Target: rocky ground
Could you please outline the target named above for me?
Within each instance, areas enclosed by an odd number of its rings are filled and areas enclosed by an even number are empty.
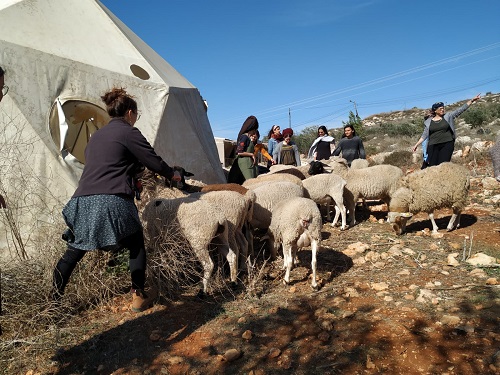
[[[368,210],[360,213],[358,225],[343,232],[327,224],[323,225],[323,242],[318,257],[319,292],[310,288],[310,252],[308,248],[299,253],[300,265],[292,271],[292,285],[284,286],[279,261],[264,266],[256,296],[250,296],[244,289],[216,294],[203,300],[198,299],[194,291],[173,302],[162,301],[146,312],[134,314],[128,310],[129,295],[118,297],[109,303],[75,316],[67,326],[54,328],[46,334],[54,340],[45,348],[22,346],[30,359],[16,361],[3,373],[45,374],[407,374],[498,374],[500,370],[500,296],[498,259],[500,255],[500,185],[483,173],[472,178],[470,203],[463,215],[460,229],[450,232],[444,230],[451,214],[448,209],[435,213],[440,230],[436,236],[429,233],[430,223],[425,214],[414,215],[407,228],[408,234],[397,237],[384,219],[387,207],[371,201]],[[481,256],[483,265],[474,264],[474,259]]]

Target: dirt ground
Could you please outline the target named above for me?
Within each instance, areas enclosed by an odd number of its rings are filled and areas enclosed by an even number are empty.
[[[371,202],[368,210],[360,213],[360,223],[346,231],[324,224],[322,247],[318,254],[319,292],[310,288],[310,249],[299,252],[300,264],[292,272],[291,285],[283,285],[279,260],[266,266],[259,296],[250,297],[241,289],[199,300],[194,291],[173,302],[160,302],[144,313],[134,314],[128,310],[129,295],[117,297],[111,303],[75,316],[69,327],[60,327],[47,333],[57,338],[55,345],[36,352],[37,366],[24,374],[318,374],[500,374],[500,290],[495,280],[500,280],[499,268],[473,266],[461,260],[464,255],[480,252],[500,258],[500,207],[481,203],[484,196],[471,201],[461,218],[461,228],[448,233],[445,229],[451,214],[450,209],[435,213],[440,230],[438,236],[431,236],[428,229],[431,225],[425,214],[418,214],[409,221],[406,234],[398,237],[383,219],[387,207]],[[78,326],[81,336],[76,340],[70,333],[72,327]],[[482,191],[478,178],[471,190],[474,195]],[[448,256],[455,253],[458,263],[450,266]]]

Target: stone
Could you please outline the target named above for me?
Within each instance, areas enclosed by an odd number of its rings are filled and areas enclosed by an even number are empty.
[[[493,278],[488,278],[485,283],[487,285],[498,285],[498,281],[497,278],[491,277]]]
[[[455,326],[459,324],[461,319],[459,318],[461,317],[450,315],[443,315],[443,316],[440,320],[440,322],[444,325]]]
[[[233,349],[235,348],[227,350],[224,354],[223,357],[224,360],[229,362],[233,361],[237,359],[241,356],[241,352],[237,349]]]
[[[271,358],[275,358],[279,356],[280,356],[281,352],[281,350],[277,348],[271,348],[271,351],[270,349],[268,357]]]
[[[477,253],[473,255],[473,256],[466,260],[467,263],[473,265],[489,265],[496,264],[496,258],[487,255],[483,253]]]
[[[486,278],[487,276],[486,272],[483,270],[479,268],[476,268],[469,272],[469,275],[473,277],[482,278]]]
[[[182,357],[178,356],[172,356],[168,358],[167,361],[170,365],[177,365],[184,362],[184,359]]]
[[[382,291],[388,289],[389,285],[388,284],[384,282],[379,282],[381,283],[372,283],[371,285],[372,289],[376,290],[377,291]]]
[[[454,254],[449,254],[447,258],[447,265],[450,266],[455,267],[459,265],[460,264],[457,259],[452,255]]]
[[[248,330],[247,330],[242,334],[242,338],[246,340],[249,340],[253,338],[253,334],[252,331]]]

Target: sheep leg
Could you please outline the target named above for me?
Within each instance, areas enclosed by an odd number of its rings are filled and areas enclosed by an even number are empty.
[[[236,283],[237,279],[238,263],[237,254],[232,248],[229,244],[227,233],[227,230],[214,239],[214,241],[217,245],[220,254],[225,257],[229,265],[230,269],[230,279],[232,283]]]
[[[290,244],[283,244],[284,264],[286,268],[286,274],[285,272],[284,282],[289,285],[290,279],[290,273],[293,266],[293,254],[292,245]]]
[[[312,258],[311,262],[312,276],[312,282],[311,286],[314,290],[318,290],[318,285],[316,279],[316,275],[317,257],[318,241],[313,239],[311,243]]]
[[[254,242],[253,235],[253,229],[249,222],[244,225],[244,230],[246,238],[248,245],[248,250],[247,252],[248,256],[249,256],[253,258],[254,256],[254,247],[253,240]]]
[[[457,209],[453,208],[453,213],[451,217],[447,227],[447,231],[451,231],[454,229],[459,227],[460,223],[460,221],[461,211]]]
[[[280,242],[275,241],[275,239],[274,234],[270,231],[268,229],[268,247],[270,250],[270,258],[273,260],[277,258],[279,246],[280,246]]]
[[[438,227],[435,221],[433,212],[429,212],[431,213],[428,213],[430,221],[431,221],[433,229],[432,232],[434,233],[438,233]]]
[[[330,202],[326,202],[326,206],[327,220],[329,222],[331,221],[330,206]]]
[[[340,211],[338,207],[337,206],[336,204],[334,208],[335,210],[335,214],[333,219],[330,225],[333,227],[335,227],[337,222],[340,215]]]
[[[333,221],[330,226],[334,227],[338,220],[338,218],[341,214],[341,230],[345,230],[346,228],[347,223],[346,214],[346,209],[344,205],[342,203],[341,205],[336,203],[335,210],[335,216]]]
[[[347,203],[347,208],[349,211],[351,226],[353,226],[356,224],[355,215],[356,202],[353,198],[352,202],[350,199]]]
[[[246,262],[247,262],[248,254],[248,243],[245,237],[241,231],[237,230],[235,234],[239,249],[239,252],[238,257],[239,263]],[[243,269],[245,268],[245,265],[240,264],[240,268]]]
[[[203,270],[203,293],[206,294],[208,293],[208,285],[214,268],[214,264],[209,254],[208,248],[204,249],[194,249],[196,255],[202,266]]]

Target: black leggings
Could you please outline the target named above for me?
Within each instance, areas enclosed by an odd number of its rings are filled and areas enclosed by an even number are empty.
[[[120,241],[119,245],[125,248],[129,249],[129,266],[131,274],[132,284],[132,289],[144,289],[145,280],[146,256],[143,233],[141,231],[127,237]],[[85,255],[89,251],[72,248],[68,246],[67,250],[58,262],[53,273],[53,297],[56,299],[60,298],[64,293],[65,288],[76,265]]]

